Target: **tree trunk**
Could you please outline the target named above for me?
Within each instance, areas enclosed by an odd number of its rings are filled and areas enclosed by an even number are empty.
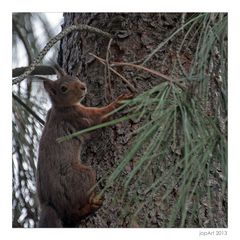
[[[181,20],[181,14],[117,13],[65,13],[63,28],[73,24],[86,24],[101,29],[118,37],[110,43],[110,39],[95,33],[83,32],[74,32],[63,39],[60,46],[58,62],[69,74],[78,75],[81,80],[87,84],[88,92],[87,96],[83,103],[88,106],[95,106],[99,107],[107,104],[121,94],[129,91],[129,87],[122,79],[111,72],[110,74],[106,71],[105,66],[88,53],[92,53],[104,59],[105,59],[108,52],[109,62],[134,62],[142,59],[154,49],[161,42],[169,36],[170,32],[180,24]],[[137,128],[138,123],[128,121],[108,128],[97,130],[91,135],[91,139],[86,144],[82,154],[82,161],[91,165],[96,171],[98,180],[110,173],[119,164],[124,153],[131,142],[131,138],[133,131]],[[103,207],[97,212],[95,216],[90,217],[83,222],[80,227],[124,227],[135,226],[121,210],[122,208],[121,203],[118,198],[118,193],[122,191],[115,186],[105,191],[104,198],[105,198]],[[138,93],[140,93],[160,83],[161,80],[148,73],[126,67],[116,69],[121,74],[135,87]],[[153,69],[159,69],[162,73],[166,74],[172,70],[167,66],[169,60],[163,52],[159,52],[148,62],[148,66]],[[153,203],[149,203],[149,205],[146,209],[146,214],[143,218],[140,226],[151,227],[157,227],[161,226],[160,220],[155,219],[147,214],[149,208],[154,209]],[[120,176],[123,177],[131,170],[131,166]],[[174,44],[169,44],[168,47],[174,49]],[[100,188],[104,187],[104,182],[101,182]],[[117,117],[122,113],[114,115]],[[161,62],[165,59],[165,64]]]

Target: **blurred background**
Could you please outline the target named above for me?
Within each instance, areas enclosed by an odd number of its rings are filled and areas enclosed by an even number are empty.
[[[29,111],[31,108],[39,118],[43,119],[49,106],[47,99],[40,82],[30,81],[23,80],[20,84],[13,85],[12,122],[12,148],[13,157],[12,168],[12,207],[13,227],[34,227],[37,221],[38,211],[35,193],[35,173],[39,138],[43,125],[38,122]],[[27,66],[31,63],[45,45],[49,39],[61,31],[62,13],[12,13],[12,68],[14,69]],[[58,48],[58,42],[47,54],[43,60],[43,64],[56,59]]]

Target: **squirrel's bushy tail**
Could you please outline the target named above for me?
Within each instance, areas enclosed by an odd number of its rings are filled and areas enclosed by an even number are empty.
[[[58,215],[55,209],[48,205],[43,205],[42,207],[41,205],[41,210],[40,219],[38,225],[39,228],[60,228],[62,227],[62,223],[61,220]]]

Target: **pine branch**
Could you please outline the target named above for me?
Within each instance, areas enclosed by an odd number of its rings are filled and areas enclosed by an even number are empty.
[[[45,65],[39,65],[35,67],[35,69],[28,75],[55,75],[56,73],[53,67]],[[20,68],[16,68],[12,70],[12,77],[14,78],[19,76],[25,72],[28,68],[29,67],[18,67]]]
[[[12,92],[12,97],[22,106],[35,118],[37,119],[37,121],[43,125],[45,125],[45,121],[40,118],[32,109],[28,106],[17,96],[13,93]]]
[[[113,37],[108,33],[96,28],[86,25],[78,24],[80,25],[72,25],[66,28],[61,32],[51,39],[49,41],[40,53],[34,60],[24,73],[15,79],[13,80],[12,84],[18,84],[28,76],[42,60],[43,58],[52,47],[52,46],[64,37],[70,33],[74,31],[80,31],[85,30],[91,32],[97,33],[109,38]]]

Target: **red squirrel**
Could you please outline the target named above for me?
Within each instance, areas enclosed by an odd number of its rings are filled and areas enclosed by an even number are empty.
[[[120,96],[112,103],[104,107],[99,108],[83,106],[80,102],[85,96],[87,89],[85,84],[76,77],[68,75],[60,68],[56,69],[58,77],[56,81],[49,80],[44,78],[43,82],[44,87],[50,98],[52,105],[51,109],[48,111],[46,123],[43,130],[39,146],[39,151],[37,171],[37,191],[41,210],[40,213],[39,227],[77,227],[82,219],[94,212],[102,206],[102,199],[97,198],[94,192],[90,193],[89,190],[96,184],[96,175],[94,170],[90,167],[82,164],[80,158],[81,148],[84,138],[74,138],[70,140],[59,143],[55,140],[58,138],[76,131],[101,123],[107,119],[106,115],[119,106],[121,100],[130,98],[130,95],[124,94]]]

